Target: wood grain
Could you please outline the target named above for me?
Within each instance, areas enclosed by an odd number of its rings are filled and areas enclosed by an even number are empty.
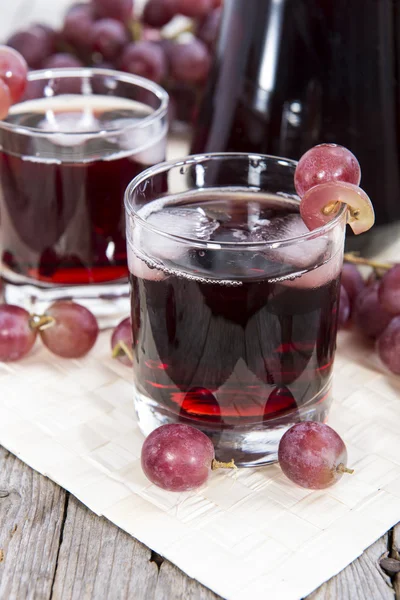
[[[309,600],[395,600],[395,595],[389,577],[379,568],[379,560],[384,553],[388,551],[388,535],[386,534],[371,546],[356,560],[340,573],[324,584],[308,597]]]
[[[393,530],[392,538],[391,551],[390,553],[391,557],[400,560],[400,524],[398,524]],[[396,596],[396,600],[400,600],[400,573],[396,574],[393,579],[393,584]]]
[[[27,598],[34,600],[46,600],[51,597],[51,592],[56,566],[66,496],[66,492],[50,480],[40,475],[5,450],[0,447],[0,525],[0,598],[10,600],[23,600]]]

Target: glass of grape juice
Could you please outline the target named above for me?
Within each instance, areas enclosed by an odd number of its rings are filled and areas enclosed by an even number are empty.
[[[295,161],[270,156],[228,153],[191,156],[181,161],[161,164],[142,173],[130,185],[125,196],[133,342],[134,399],[140,427],[145,436],[162,424],[178,421],[199,428],[213,440],[218,460],[235,460],[239,466],[256,466],[276,460],[279,439],[292,424],[304,420],[325,421],[331,402],[331,380],[336,341],[337,315],[346,221],[345,209],[325,227],[309,231],[302,220],[294,187]]]
[[[168,95],[161,87],[143,78],[106,69],[77,68],[36,71],[29,74],[27,90],[22,101],[12,107],[7,118],[0,122],[0,166],[1,264],[5,298],[7,302],[24,306],[29,310],[39,311],[41,306],[57,299],[73,299],[89,307],[98,317],[109,318],[127,310],[129,292],[123,200],[124,192],[129,182],[144,169],[165,159]]]

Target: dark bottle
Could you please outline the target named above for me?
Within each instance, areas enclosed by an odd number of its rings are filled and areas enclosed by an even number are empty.
[[[348,237],[348,247],[366,252],[376,252],[400,235],[400,0],[228,0],[225,5],[214,65],[198,120],[192,152],[238,151],[255,152],[284,156],[297,159],[310,147],[321,142],[333,142],[349,147],[359,160],[362,170],[362,186],[370,196],[376,209],[376,227],[360,237]]]

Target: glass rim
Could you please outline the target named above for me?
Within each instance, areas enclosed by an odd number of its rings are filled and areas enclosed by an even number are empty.
[[[135,177],[129,184],[125,193],[124,202],[126,212],[135,219],[147,230],[180,243],[188,243],[195,248],[212,249],[224,248],[228,249],[247,250],[265,248],[273,249],[309,241],[321,237],[333,229],[344,220],[347,210],[347,206],[343,203],[334,219],[322,226],[298,236],[287,238],[278,239],[270,242],[266,241],[236,242],[196,240],[192,238],[169,233],[158,227],[151,224],[144,218],[139,215],[137,210],[132,206],[131,197],[137,187],[147,179],[166,172],[172,168],[198,164],[212,159],[221,160],[234,158],[248,161],[256,159],[267,160],[277,163],[281,160],[281,166],[287,166],[296,167],[298,161],[277,156],[254,153],[232,152],[217,152],[210,153],[190,155],[183,159],[166,161],[148,168]],[[299,196],[291,198],[300,202]]]
[[[149,126],[152,123],[163,117],[167,114],[169,101],[169,95],[161,86],[154,82],[138,75],[131,74],[116,70],[110,69],[91,67],[65,67],[61,68],[40,69],[28,72],[28,82],[56,78],[91,78],[96,75],[113,77],[122,82],[143,88],[155,95],[160,102],[160,106],[150,114],[131,126],[118,127],[114,128],[83,132],[58,130],[54,132],[50,131],[44,131],[41,129],[8,122],[0,120],[0,129],[20,134],[28,134],[34,136],[44,136],[48,138],[51,134],[71,136],[90,137],[113,134],[111,135],[119,134],[127,130],[136,129]],[[35,100],[37,99],[18,101],[14,106]],[[78,96],[84,94],[70,94]]]

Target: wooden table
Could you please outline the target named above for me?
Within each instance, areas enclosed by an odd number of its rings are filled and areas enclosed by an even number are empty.
[[[74,497],[56,484],[33,470],[0,446],[0,600],[90,600],[218,600],[216,595],[185,575],[176,567],[103,518],[99,518]],[[399,558],[400,546],[400,524],[366,550],[362,556],[308,597],[314,600],[400,600],[400,574],[391,579],[379,568],[379,560],[384,553]]]

